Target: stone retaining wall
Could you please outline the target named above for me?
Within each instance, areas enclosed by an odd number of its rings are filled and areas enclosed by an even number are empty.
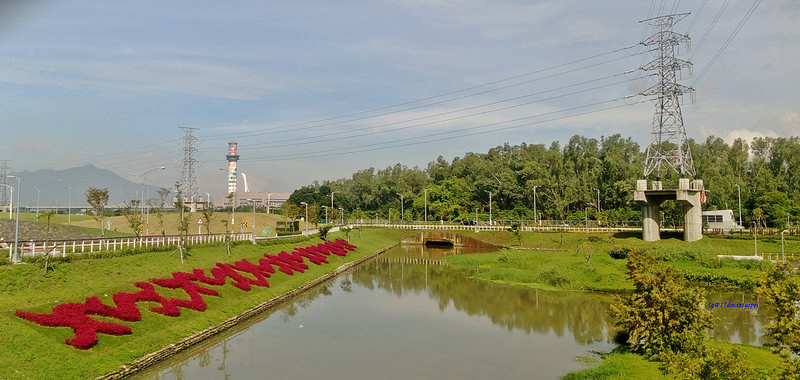
[[[128,365],[123,365],[120,369],[98,377],[95,379],[121,379],[132,375],[173,356],[221,333],[241,323],[258,316],[281,304],[326,281],[331,280],[365,261],[393,248],[400,243],[395,243],[361,258],[338,267],[333,271],[315,279],[300,287],[267,301],[223,322],[188,337],[175,344],[171,344],[161,349],[136,360]]]

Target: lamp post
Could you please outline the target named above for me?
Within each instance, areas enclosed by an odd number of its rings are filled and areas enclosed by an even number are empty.
[[[330,194],[331,198],[331,206],[330,206],[333,210],[334,206],[334,199],[333,195],[336,193],[332,191]],[[327,222],[327,217],[326,220]]]
[[[784,244],[785,246],[784,237],[784,233],[788,232],[788,230],[785,230],[781,231],[781,238],[782,252],[782,256],[784,262],[785,260],[785,253]]]
[[[304,202],[299,203],[302,205],[305,205],[305,226],[304,233],[307,237],[308,233],[308,203]]]
[[[68,224],[71,224],[71,184],[68,184]],[[66,182],[62,179],[60,179],[56,181],[59,182]]]
[[[534,222],[538,224],[538,220],[536,194],[536,189],[541,186],[537,185],[534,185],[536,186],[533,186],[534,200],[533,199],[534,209]]]
[[[247,200],[251,202],[252,204],[253,212],[252,231],[252,240],[253,244],[256,244],[256,212],[255,214],[256,208],[256,199],[252,199],[248,198]]]
[[[401,205],[401,223],[404,222],[404,204],[403,195],[402,193],[398,193],[399,197],[400,195]]]
[[[9,201],[9,220],[12,219],[13,211],[13,195],[14,189],[11,185],[5,184],[0,184],[0,185],[8,187],[10,189],[11,195]]]
[[[741,205],[741,189],[739,184],[736,184],[738,196],[739,212],[739,224],[740,228],[743,228],[742,222]]]
[[[426,225],[427,223],[427,196],[428,188],[424,189],[425,202],[424,203],[424,221]]]
[[[491,225],[493,224],[492,211],[492,192],[490,191],[488,191],[489,195],[489,204],[490,212],[489,225]]]
[[[141,220],[141,215],[145,214],[144,188],[145,180],[145,176],[154,171],[159,170],[163,170],[166,168],[163,166],[160,167],[152,168],[139,175],[134,174],[134,177],[138,177],[142,179],[141,188],[141,198],[140,202],[141,202],[140,206],[141,210],[140,218]],[[147,228],[147,233],[149,233],[149,206],[147,212],[147,218],[146,222]],[[148,192],[149,194],[149,187]]]
[[[20,204],[21,182],[21,178],[14,176],[7,176],[7,178],[16,178],[18,183],[17,190],[17,205],[15,225],[15,229],[14,250],[12,257],[12,262],[15,263],[20,261],[18,245],[19,245],[19,220]],[[13,198],[13,191],[12,196]]]
[[[37,204],[36,215],[36,219],[38,222],[40,203],[40,190],[39,188],[34,186],[34,187],[37,191]]]
[[[594,190],[596,190],[597,194],[597,212],[600,212],[600,192],[599,188],[595,188]]]
[[[268,193],[267,209],[267,213],[269,216],[270,212],[271,198],[272,193]]]
[[[340,209],[341,219],[341,224],[344,225],[344,212],[342,207],[338,208],[339,211]]]

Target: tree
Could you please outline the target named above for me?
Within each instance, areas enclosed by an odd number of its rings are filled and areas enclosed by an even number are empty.
[[[214,209],[215,208],[210,206],[210,202],[206,204],[206,205],[201,212],[205,221],[205,225],[207,232],[207,234],[211,234],[210,230],[211,226],[211,222],[215,211]]]
[[[42,212],[40,215],[40,217],[46,217],[47,219],[47,230],[50,231],[51,217],[56,214],[55,211],[51,211]]]
[[[87,203],[94,209],[93,214],[94,218],[100,222],[101,236],[105,237],[104,233],[105,229],[104,222],[104,211],[109,199],[109,191],[106,187],[102,189],[90,187],[85,194]]]
[[[177,194],[176,201],[176,206],[180,211],[179,234],[180,235],[178,247],[179,252],[182,265],[184,262],[184,254],[189,255],[185,251],[185,239],[188,234],[188,220],[184,214],[185,210],[185,206],[183,198],[183,194],[180,182],[175,182],[175,189]]]
[[[631,295],[617,298],[611,306],[611,315],[617,319],[616,325],[622,328],[628,335],[628,341],[634,351],[643,352],[651,356],[661,357],[661,355],[679,352],[693,354],[704,352],[705,330],[713,326],[710,311],[704,307],[706,300],[702,291],[689,285],[674,273],[673,269],[653,256],[641,251],[634,251],[629,254],[627,265],[629,278],[633,283],[635,290]]]
[[[159,202],[156,208],[156,212],[159,222],[159,226],[161,230],[163,236],[165,233],[163,220],[164,218],[164,214],[166,206],[166,201],[168,196],[171,191],[170,189],[162,187],[157,191],[159,196]]]
[[[788,261],[776,263],[765,275],[760,287],[756,289],[756,295],[767,303],[774,306],[774,319],[764,326],[765,334],[773,343],[764,344],[772,347],[774,352],[778,353],[786,362],[784,378],[800,378],[800,361],[791,355],[800,355],[800,321],[797,317],[800,310],[796,302],[800,299],[800,261],[793,259]]]
[[[137,239],[140,238],[143,231],[143,227],[144,223],[139,212],[139,200],[131,200],[131,204],[123,203],[122,213],[126,220],[129,226],[133,231]]]

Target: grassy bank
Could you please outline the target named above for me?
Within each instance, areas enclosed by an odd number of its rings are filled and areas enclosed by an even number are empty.
[[[630,352],[626,347],[621,346],[600,358],[600,365],[583,370],[570,373],[561,379],[566,380],[647,380],[670,379],[675,378],[664,374],[660,369],[658,362],[651,361],[642,355]],[[738,348],[743,354],[742,362],[749,368],[760,374],[772,374],[777,373],[781,365],[780,357],[772,353],[769,348],[715,341],[708,341],[709,346],[728,352],[734,347]],[[760,378],[759,374],[755,378]]]
[[[226,256],[224,247],[194,248],[183,266],[176,255],[170,256],[169,252],[157,252],[106,259],[83,260],[56,264],[55,270],[44,275],[40,267],[27,264],[0,267],[0,339],[3,343],[3,354],[0,360],[0,378],[88,378],[109,372],[144,355],[225,320],[265,301],[299,287],[347,262],[355,260],[397,241],[397,236],[366,230],[361,234],[352,232],[349,241],[359,248],[345,257],[329,256],[330,263],[319,266],[311,264],[305,273],[289,276],[279,272],[269,279],[270,288],[255,287],[247,293],[228,284],[212,287],[220,292],[220,296],[204,296],[209,308],[203,313],[183,308],[179,317],[169,317],[150,312],[147,308],[158,304],[144,302],[139,304],[142,314],[142,321],[123,323],[132,327],[133,334],[120,336],[100,335],[98,344],[87,350],[78,350],[63,343],[65,338],[73,337],[72,329],[43,327],[17,317],[13,313],[18,309],[48,314],[55,305],[68,302],[82,302],[87,297],[97,295],[104,303],[113,304],[110,296],[117,292],[137,292],[133,283],[154,278],[167,278],[175,271],[189,271],[193,268],[209,270],[218,262],[232,263],[243,258],[255,261],[265,253],[276,254],[282,250],[319,243],[319,239],[267,246],[240,244],[233,247],[231,257]],[[187,298],[185,291],[157,288],[164,297]],[[344,237],[334,233],[333,237]]]
[[[550,290],[576,290],[621,291],[632,289],[627,280],[624,255],[613,258],[612,254],[638,249],[651,251],[676,268],[685,278],[703,285],[751,289],[757,286],[763,271],[771,265],[767,262],[718,259],[716,255],[753,255],[753,240],[708,237],[696,242],[684,242],[677,237],[668,237],[656,242],[643,242],[638,234],[618,233],[522,233],[520,242],[511,232],[472,232],[467,235],[509,248],[496,253],[477,255],[449,256],[443,260],[452,265],[477,269],[473,277],[500,284],[527,286]],[[759,240],[759,252],[781,252],[780,239]],[[786,252],[800,252],[800,241],[786,240]]]

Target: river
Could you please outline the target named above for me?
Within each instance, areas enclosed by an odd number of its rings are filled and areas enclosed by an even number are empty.
[[[333,379],[412,378],[416,379],[555,378],[590,365],[578,358],[594,357],[591,351],[608,351],[614,348],[612,322],[607,313],[612,296],[586,292],[550,292],[533,289],[495,285],[471,279],[468,272],[441,265],[441,257],[463,252],[450,249],[404,246],[395,248],[341,276],[323,284],[248,325],[194,349],[142,374],[141,379],[241,379],[260,378]],[[717,308],[713,312],[720,320],[710,335],[716,339],[760,345],[761,327],[767,320],[765,309]],[[713,292],[707,296],[713,302],[756,302],[748,293]]]

